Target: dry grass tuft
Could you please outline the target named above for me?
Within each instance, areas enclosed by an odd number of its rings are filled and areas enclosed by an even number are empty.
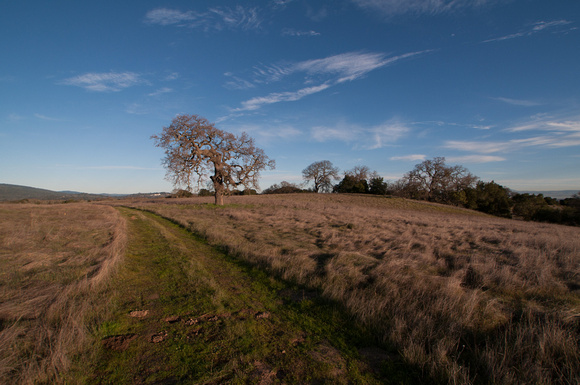
[[[105,306],[95,304],[103,300],[99,296],[120,258],[126,241],[125,223],[114,208],[87,204],[23,205],[1,204],[0,209],[0,327],[0,383],[18,383],[27,384],[56,382],[69,366],[72,356],[80,352],[89,335],[87,320],[95,316]]]
[[[370,326],[386,341],[394,343],[407,361],[417,365],[430,375],[456,383],[524,383],[567,384],[578,383],[580,370],[580,274],[580,228],[517,221],[487,216],[461,209],[404,200],[366,196],[301,194],[297,195],[230,197],[229,206],[218,208],[201,199],[142,202],[133,202],[134,206],[151,210],[181,223],[247,261],[262,266],[283,277],[321,290],[326,297],[342,302],[361,322]]]

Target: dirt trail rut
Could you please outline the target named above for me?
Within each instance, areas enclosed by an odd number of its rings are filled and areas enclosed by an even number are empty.
[[[115,293],[110,300],[114,310],[111,319],[97,326],[98,344],[93,370],[87,372],[86,383],[174,384],[181,383],[203,384],[244,383],[256,384],[385,383],[385,378],[405,369],[393,353],[377,347],[365,332],[354,326],[337,305],[330,304],[315,296],[300,295],[300,289],[278,281],[223,254],[186,230],[154,214],[126,208],[119,208],[129,223],[129,243],[124,263],[113,282]],[[377,353],[369,357],[369,350]]]

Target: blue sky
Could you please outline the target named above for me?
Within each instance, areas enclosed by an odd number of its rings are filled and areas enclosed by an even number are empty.
[[[4,1],[0,8],[0,182],[60,190],[118,193],[171,191],[160,162],[164,152],[150,140],[178,114],[200,114],[225,131],[250,134],[277,164],[276,170],[262,173],[261,188],[283,180],[301,183],[301,170],[314,161],[329,160],[342,171],[364,164],[392,182],[423,160],[443,155],[449,164],[461,164],[485,181],[493,180],[514,190],[539,190],[580,189],[580,2],[576,0],[325,0],[217,1],[19,1]]]

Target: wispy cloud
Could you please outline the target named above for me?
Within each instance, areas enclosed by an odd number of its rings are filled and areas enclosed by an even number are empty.
[[[373,127],[369,130],[371,142],[367,147],[369,149],[377,149],[381,148],[398,140],[407,134],[410,130],[410,128],[404,124],[396,120],[391,120],[386,122],[381,125]]]
[[[354,52],[337,55],[321,59],[310,60],[298,63],[294,67],[294,71],[298,72],[302,71],[312,75],[334,75],[338,76],[337,82],[343,82],[349,80],[353,80],[362,76],[369,72],[401,60],[422,54],[431,51],[419,51],[407,53],[397,56],[388,57],[384,54],[380,53],[364,53]]]
[[[361,7],[381,14],[388,17],[409,13],[418,14],[435,14],[444,13],[467,7],[476,7],[497,2],[497,0],[474,0],[470,1],[452,0],[351,0],[357,5]]]
[[[312,30],[308,31],[294,30],[296,29],[290,28],[284,28],[282,31],[282,35],[284,36],[299,37],[309,37],[322,35],[320,33]]]
[[[34,116],[39,119],[47,121],[62,121],[62,120],[57,118],[51,117],[44,115],[36,113],[34,113]]]
[[[266,125],[254,124],[247,124],[233,127],[226,127],[227,130],[231,132],[245,132],[256,138],[260,143],[269,142],[278,139],[289,140],[304,135],[302,131],[291,125],[279,124],[270,124]]]
[[[234,109],[233,112],[248,111],[256,110],[265,105],[274,103],[299,100],[306,96],[323,91],[338,84],[348,81],[352,81],[361,77],[372,71],[405,59],[431,51],[418,51],[390,57],[382,53],[367,53],[353,52],[336,55],[320,59],[315,59],[289,64],[277,64],[266,66],[254,67],[254,82],[247,81],[241,84],[239,77],[234,84],[229,82],[225,85],[230,87],[238,85],[248,88],[250,84],[269,83],[279,81],[288,76],[299,73],[306,75],[305,86],[316,82],[318,85],[305,87],[294,91],[281,92],[253,98],[242,103],[242,107]],[[229,78],[234,76],[228,73]]]
[[[483,41],[482,43],[486,43],[509,40],[522,37],[531,36],[537,33],[547,30],[555,30],[561,32],[565,32],[570,31],[570,27],[564,30],[556,28],[566,26],[573,23],[571,21],[563,20],[557,20],[548,22],[542,21],[536,22],[529,26],[524,30],[519,32],[510,34],[495,38],[488,39]]]
[[[446,141],[444,145],[445,148],[482,154],[501,153],[506,153],[520,149],[530,147],[553,148],[559,148],[580,146],[580,120],[535,120],[530,122],[526,122],[509,128],[505,130],[507,132],[520,134],[528,132],[537,132],[533,135],[504,141]]]
[[[227,72],[223,74],[230,79],[224,84],[224,88],[231,89],[247,89],[255,87],[255,85],[251,82],[236,76],[232,73],[231,72]]]
[[[506,159],[502,157],[498,156],[482,155],[466,155],[468,156],[446,157],[446,160],[453,163],[483,163],[496,162],[505,161]]]
[[[232,112],[249,111],[257,110],[258,109],[265,105],[282,102],[295,101],[299,100],[306,96],[317,93],[329,88],[330,84],[322,84],[317,86],[303,88],[296,91],[277,93],[272,93],[266,96],[253,98],[246,101],[242,102],[242,107],[232,110]]]
[[[173,92],[173,89],[168,87],[164,87],[157,90],[152,93],[149,93],[148,96],[152,97],[161,95],[167,93]]]
[[[534,120],[530,122],[526,122],[522,124],[516,125],[507,129],[507,131],[511,132],[532,131],[532,130],[539,131],[550,131],[571,132],[580,133],[580,120],[565,120],[561,121],[547,120]]]
[[[504,152],[513,148],[515,144],[510,141],[502,141],[504,142],[497,141],[493,142],[475,141],[452,141],[446,141],[444,145],[445,148],[463,151],[468,152],[474,152],[486,154],[500,152]]]
[[[534,32],[538,32],[548,28],[552,28],[552,27],[571,24],[572,22],[565,20],[558,20],[554,21],[548,22],[543,21],[537,22],[534,24],[532,29]]]
[[[308,60],[295,63],[285,63],[254,67],[254,83],[268,83],[278,81],[293,74],[300,73],[305,74],[311,77],[306,81],[313,81],[313,77],[323,78],[328,80],[332,79],[336,82],[341,82],[358,78],[374,70],[404,59],[405,59],[432,51],[417,51],[395,56],[388,56],[383,53],[373,53],[351,52],[330,56],[325,58]]]
[[[109,72],[107,73],[89,73],[66,79],[60,82],[60,84],[81,87],[86,89],[86,90],[98,92],[117,92],[130,87],[143,84],[149,84],[139,74],[131,72]]]
[[[321,59],[310,60],[299,63],[295,66],[295,71],[303,71],[311,75],[339,75],[339,81],[348,78],[352,80],[380,67],[384,66],[384,55],[379,53],[369,53],[365,54],[355,53],[347,53],[339,55],[333,56]]]
[[[320,142],[333,141],[342,141],[353,145],[354,148],[372,150],[382,148],[395,142],[405,136],[411,131],[409,127],[396,119],[393,119],[376,126],[364,127],[354,124],[350,124],[343,121],[333,126],[316,126],[311,129],[311,137],[315,140]]]
[[[240,29],[245,30],[258,29],[261,24],[261,19],[257,8],[249,8],[240,6],[234,7],[212,7],[203,12],[198,12],[190,10],[184,11],[166,8],[159,8],[148,11],[145,17],[145,22],[149,24],[156,24],[164,26],[174,25],[179,27],[198,28],[205,30]]]
[[[361,127],[344,122],[340,122],[333,126],[316,126],[311,128],[311,137],[315,140],[319,142],[334,141],[341,141],[345,142],[350,143],[354,142],[357,138],[358,134],[363,131]]]
[[[257,8],[245,8],[242,6],[236,6],[235,8],[223,7],[210,8],[210,13],[216,15],[219,21],[215,25],[216,29],[221,29],[223,25],[229,28],[235,29],[240,28],[244,30],[256,29],[260,27],[261,21],[259,17]]]
[[[178,10],[163,8],[158,8],[148,12],[145,17],[146,22],[151,24],[168,25],[187,25],[201,18],[202,16],[192,11],[183,12]]]
[[[514,99],[502,97],[493,97],[495,98],[491,98],[491,99],[503,102],[512,105],[526,107],[531,107],[540,105],[540,103],[534,101],[528,100]]]
[[[272,2],[273,6],[284,7],[290,3],[294,1],[295,0],[273,0]]]
[[[420,154],[410,154],[412,155],[398,156],[390,157],[390,160],[399,161],[399,160],[408,161],[422,161],[426,159],[426,155]]]
[[[536,136],[520,139],[514,139],[506,141],[487,142],[479,141],[446,141],[444,147],[446,148],[469,152],[473,152],[486,154],[499,152],[506,153],[528,147],[558,148],[580,146],[580,135],[548,135]]]
[[[475,124],[463,123],[448,122],[442,121],[419,121],[412,124],[418,125],[429,126],[433,125],[440,126],[450,126],[468,128],[483,130],[488,130],[494,127],[494,125]],[[482,118],[481,122],[485,121]]]
[[[173,72],[165,76],[164,80],[167,81],[172,81],[178,79],[180,77],[179,73],[175,72]]]

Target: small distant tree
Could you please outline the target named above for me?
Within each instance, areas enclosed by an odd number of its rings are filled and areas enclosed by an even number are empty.
[[[533,220],[535,215],[537,211],[541,209],[545,209],[549,206],[542,194],[535,195],[535,194],[524,193],[522,194],[515,194],[512,198],[513,203],[514,201],[513,214],[526,220]]]
[[[274,161],[269,159],[262,149],[256,147],[252,138],[245,133],[238,136],[218,129],[204,118],[197,115],[177,115],[169,126],[164,127],[161,134],[152,136],[158,147],[165,149],[165,157],[162,162],[167,171],[166,178],[171,181],[177,186],[186,186],[191,189],[192,179],[196,174],[198,186],[204,179],[208,178],[212,181],[216,205],[223,205],[223,196],[241,185],[247,188],[258,187],[259,172],[267,168],[273,169],[275,165]]]
[[[493,215],[504,217],[511,218],[511,209],[512,203],[510,197],[510,190],[494,182],[495,181],[487,182],[479,181],[475,188],[470,188],[465,190],[466,196],[466,201],[465,206],[468,208],[474,209]]]
[[[365,179],[359,180],[352,175],[346,174],[342,180],[338,184],[334,186],[333,192],[338,193],[368,193],[368,184]]]
[[[312,181],[314,184],[314,192],[318,193],[321,192],[330,192],[332,189],[333,181],[339,179],[338,172],[339,174],[339,169],[333,165],[329,160],[323,160],[325,161],[314,162],[302,171],[303,177],[306,181]]]
[[[297,185],[286,181],[282,181],[278,186],[278,184],[274,184],[268,188],[263,191],[263,194],[286,194],[297,193],[308,192],[302,189]]]
[[[371,177],[369,185],[369,192],[370,194],[379,195],[386,195],[388,191],[388,185],[384,180],[384,179],[376,174]]]
[[[354,178],[354,179],[358,181],[362,181],[364,180],[368,182],[369,178],[372,174],[373,176],[378,175],[376,172],[371,173],[371,172],[368,166],[361,165],[357,165],[359,166],[356,166],[352,169],[347,171],[346,174]]]
[[[368,180],[370,173],[370,169],[366,166],[355,166],[353,169],[346,171],[344,176],[342,180],[333,188],[333,192],[338,193],[369,193],[369,185]]]
[[[182,189],[178,189],[174,191],[172,195],[176,198],[188,198],[193,196],[193,192],[192,194],[190,191]]]
[[[198,195],[198,196],[202,197],[213,196],[216,194],[214,193],[208,189],[203,188],[199,190]]]
[[[444,157],[436,157],[430,160],[426,160],[416,165],[414,169],[406,174],[403,178],[406,185],[405,190],[412,198],[451,203],[455,200],[463,200],[464,197],[455,193],[474,186],[478,178],[470,173],[465,167],[457,165],[455,166],[446,166]]]

